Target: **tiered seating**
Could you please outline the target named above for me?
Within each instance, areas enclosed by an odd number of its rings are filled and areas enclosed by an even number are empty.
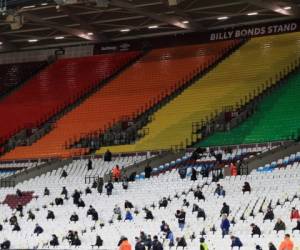
[[[32,248],[45,249],[49,248],[48,243],[53,233],[57,234],[60,244],[59,249],[73,249],[66,240],[63,240],[69,230],[77,230],[82,243],[81,248],[90,248],[95,241],[96,235],[100,235],[104,242],[103,249],[115,249],[121,235],[127,236],[132,244],[136,243],[134,237],[139,235],[140,231],[153,235],[160,235],[166,249],[168,249],[168,240],[164,240],[160,228],[161,221],[165,219],[176,237],[184,234],[188,245],[186,250],[199,249],[200,232],[205,231],[205,237],[210,249],[230,249],[230,241],[229,236],[222,237],[220,227],[220,211],[224,201],[230,206],[229,220],[235,219],[236,225],[231,224],[230,233],[239,237],[243,243],[243,250],[254,250],[256,244],[261,245],[263,249],[267,249],[267,243],[272,242],[278,247],[284,233],[290,233],[295,243],[295,248],[300,246],[299,230],[291,232],[296,222],[289,219],[291,207],[299,208],[300,204],[299,182],[300,178],[299,171],[299,165],[288,166],[284,169],[277,169],[270,173],[260,173],[255,171],[249,176],[226,177],[219,182],[226,191],[226,197],[218,197],[213,194],[217,183],[211,183],[211,178],[199,179],[194,182],[187,179],[181,180],[176,169],[148,180],[142,180],[129,184],[129,190],[123,190],[120,184],[116,184],[111,197],[104,195],[99,195],[97,191],[93,189],[92,194],[85,195],[84,190],[88,185],[84,183],[85,161],[78,161],[71,167],[64,167],[70,175],[65,179],[60,179],[61,169],[20,184],[16,187],[23,191],[30,190],[35,190],[35,195],[39,196],[36,200],[32,200],[24,209],[25,217],[18,217],[21,232],[12,232],[9,223],[3,223],[4,218],[10,217],[13,211],[6,205],[0,205],[0,222],[3,226],[3,230],[0,236],[0,243],[5,238],[11,239],[13,249],[19,249]],[[123,205],[125,200],[131,201],[140,213],[134,216],[133,222],[127,222],[114,220],[113,224],[107,223],[112,217],[114,205],[118,204],[121,208],[123,217],[125,212]],[[86,204],[86,208],[79,208],[73,204],[73,199],[64,200],[64,206],[53,206],[49,205],[56,197],[60,197],[62,186],[66,186],[70,196],[75,189],[83,191],[82,198]],[[263,221],[264,213],[269,205],[274,209],[275,219],[280,218],[286,223],[286,230],[276,233],[273,229],[275,221]],[[190,202],[190,207],[183,207],[186,212],[186,224],[182,232],[174,216],[176,209],[182,209],[183,198]],[[187,191],[205,183],[210,184],[203,186],[202,191],[206,200],[195,200],[192,193]],[[198,219],[196,213],[192,213],[192,204],[196,204],[206,211],[206,220]],[[95,223],[86,215],[89,205],[93,206],[99,214],[100,219]],[[262,237],[251,237],[250,223],[256,223],[262,230]],[[162,197],[171,197],[167,209],[158,209],[157,204]],[[152,210],[154,221],[146,221],[142,209],[145,205]],[[32,237],[32,233],[36,222],[43,227],[44,231],[41,235]],[[242,186],[245,181],[249,182],[252,188],[252,192],[243,194],[241,190]],[[48,209],[52,210],[57,218],[53,221],[45,220]],[[79,215],[79,222],[73,223],[68,220],[74,211]],[[27,221],[27,210],[32,210],[37,218],[33,221]],[[97,172],[105,165],[102,161],[97,160],[93,171]],[[42,196],[46,185],[50,191],[50,196]],[[6,190],[1,190],[0,196],[7,192],[12,192],[16,190],[11,188]],[[195,232],[196,239],[192,241],[189,236]],[[103,229],[99,226],[100,222],[105,224]],[[216,233],[210,230],[215,225]],[[179,195],[179,199],[173,198],[175,194]],[[149,207],[154,203],[156,208]],[[183,191],[187,194],[182,196]],[[243,214],[244,220],[240,219]],[[43,208],[46,204],[47,208]]]
[[[126,52],[124,53],[107,54],[97,56],[73,59],[65,59],[59,60],[42,71],[34,77],[18,90],[6,98],[0,101],[0,117],[6,120],[1,124],[0,131],[0,144],[22,129],[29,128],[37,128],[55,114],[72,103],[98,83],[111,75],[115,72],[122,66],[137,55],[137,52]]]
[[[33,198],[33,192],[22,192],[22,196],[20,196],[20,197],[15,194],[13,195],[7,195],[4,201],[3,200],[3,204],[7,204],[11,209],[15,209],[18,205],[26,206]]]
[[[6,92],[17,85],[26,80],[33,75],[42,67],[47,63],[43,61],[40,62],[28,62],[24,63],[8,64],[4,64],[0,65],[0,95]]]
[[[300,33],[293,33],[277,36],[270,36],[255,38],[249,41],[212,71],[205,76],[185,91],[177,98],[154,114],[154,120],[148,126],[149,134],[140,140],[134,145],[115,147],[109,147],[114,152],[120,152],[167,149],[175,145],[184,147],[191,144],[192,128],[192,123],[204,121],[222,110],[227,106],[235,107],[236,105],[245,103],[245,96],[249,101],[249,94],[260,93],[263,89],[263,85],[272,78],[273,84],[281,71],[282,76],[286,74],[292,69],[292,65],[298,65],[298,59],[300,55]],[[104,148],[98,152],[103,153],[106,149]]]
[[[184,84],[192,77],[208,67],[224,54],[228,50],[238,43],[237,41],[227,41],[212,44],[196,45],[153,50],[136,63],[117,77],[74,110],[66,115],[56,123],[55,129],[33,145],[29,147],[20,147],[3,157],[3,159],[30,158],[65,156],[73,155],[79,152],[78,149],[66,150],[65,145],[73,142],[77,139],[87,134],[105,130],[110,125],[114,122],[126,117],[133,117],[143,112]]]
[[[255,143],[293,139],[293,137],[300,136],[300,110],[295,108],[298,104],[300,97],[300,73],[288,79],[288,83],[277,89],[272,94],[265,97],[258,107],[257,112],[247,120],[244,123],[228,132],[224,133],[216,133],[197,145],[211,145],[223,145]]]

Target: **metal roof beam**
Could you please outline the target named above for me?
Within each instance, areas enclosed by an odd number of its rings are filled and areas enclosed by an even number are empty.
[[[145,16],[155,20],[158,21],[183,29],[191,29],[190,25],[182,23],[182,20],[180,20],[176,17],[172,16],[168,16],[164,14],[158,14],[153,12],[149,10],[148,11],[146,7],[141,8],[137,8],[135,5],[125,1],[119,0],[110,0],[110,5],[124,9],[125,9],[133,13]]]

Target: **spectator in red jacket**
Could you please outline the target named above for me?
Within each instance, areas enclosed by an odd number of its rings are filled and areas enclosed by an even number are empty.
[[[238,170],[236,165],[232,162],[230,165],[230,170],[231,176],[237,176],[238,174]]]
[[[292,221],[294,219],[299,219],[300,217],[299,211],[294,207],[293,206],[290,217]]]

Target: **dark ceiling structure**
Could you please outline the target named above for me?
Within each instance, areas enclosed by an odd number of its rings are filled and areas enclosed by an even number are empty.
[[[0,0],[2,14],[0,18],[0,41],[2,50],[15,50],[67,45],[74,45],[126,40],[205,31],[251,24],[290,20],[300,18],[300,0],[223,0],[43,0],[30,1],[26,0]]]

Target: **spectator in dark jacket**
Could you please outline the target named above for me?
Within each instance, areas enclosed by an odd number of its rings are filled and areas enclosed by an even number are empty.
[[[170,229],[168,224],[164,221],[162,221],[162,223],[160,227],[160,230],[165,233],[169,231]]]
[[[183,166],[179,168],[178,172],[181,179],[185,179],[187,174],[187,168],[184,166]]]
[[[164,207],[162,208],[166,208],[168,204],[168,201],[166,197],[163,197],[163,199],[159,201],[159,208]]]
[[[278,233],[279,231],[283,231],[286,230],[286,226],[284,222],[280,219],[278,219],[274,227],[274,230]]]
[[[80,197],[77,204],[78,207],[83,207],[81,208],[85,207],[85,203],[84,202]]]
[[[149,209],[145,208],[144,210],[146,214],[146,215],[145,219],[148,220],[153,220],[154,218],[153,214],[152,213]]]
[[[66,171],[64,170],[63,169],[61,176],[61,178],[66,178],[68,175]]]
[[[148,235],[145,241],[144,240],[145,247],[146,245],[147,250],[150,250],[152,246],[152,242],[151,235]]]
[[[161,242],[159,241],[157,236],[155,236],[153,237],[152,246],[152,250],[163,250],[163,246]]]
[[[252,234],[251,234],[253,238],[253,235],[258,235],[260,238],[261,234],[261,231],[259,227],[253,223],[250,225],[252,229]]]
[[[34,231],[34,234],[37,234],[37,236],[42,233],[43,233],[44,230],[43,229],[39,224],[36,224]]]
[[[21,231],[21,229],[17,221],[13,227],[12,231]]]
[[[73,203],[76,205],[78,205],[78,202],[81,196],[81,194],[76,188],[73,194],[72,193]]]
[[[178,224],[180,229],[183,230],[185,224],[185,220],[186,214],[184,210],[182,208],[181,210],[177,210],[177,211],[175,215],[175,216],[178,220]]]
[[[112,158],[112,153],[108,150],[107,150],[104,155],[104,161],[110,162]]]
[[[197,214],[197,218],[203,218],[204,222],[206,218],[206,215],[204,209],[203,209],[199,207],[198,210]]]
[[[177,246],[178,247],[182,247],[184,249],[187,245],[186,241],[184,237],[178,237],[176,238]]]
[[[5,238],[3,242],[0,244],[0,248],[3,249],[10,249],[10,245],[11,245],[10,241]]]
[[[97,235],[96,238],[96,242],[94,246],[98,247],[98,248],[102,246],[103,245],[103,241],[99,235]]]
[[[191,182],[192,181],[196,181],[197,179],[197,172],[195,168],[192,168]]]
[[[44,196],[49,196],[50,194],[50,192],[48,188],[46,187],[45,186],[44,192]]]
[[[222,233],[223,239],[225,235],[228,235],[230,227],[230,223],[228,219],[227,220],[227,215],[224,214],[222,218],[221,224],[220,228],[221,227]]]
[[[271,220],[271,222],[274,218],[274,214],[272,208],[268,208],[263,220],[265,221],[266,220]]]
[[[68,192],[65,186],[62,188],[61,196],[62,195],[64,195],[65,199],[68,199]]]
[[[230,208],[224,201],[223,206],[220,212],[222,214],[220,215],[226,214],[228,216],[230,212]]]
[[[54,215],[53,211],[49,210],[48,211],[46,219],[49,220],[50,219],[54,220],[55,219],[55,215]]]
[[[244,246],[243,245],[241,241],[238,237],[234,236],[231,236],[231,239],[232,243],[231,244],[231,248],[236,247],[238,247],[240,250],[240,247]]]
[[[125,200],[124,207],[126,209],[132,209],[134,207],[132,203],[127,200]]]
[[[199,200],[204,200],[205,202],[205,198],[200,188],[198,186],[197,188],[194,192],[194,198],[196,199],[197,198]]]
[[[77,222],[79,219],[78,215],[74,212],[70,217],[70,221],[73,222]]]
[[[268,245],[269,248],[267,249],[272,250],[277,250],[275,246],[271,241]]]
[[[30,209],[28,212],[28,217],[27,221],[31,220],[35,220],[35,216]]]
[[[53,233],[52,238],[49,243],[50,243],[51,246],[58,246],[59,244],[57,236],[54,234]]]
[[[242,190],[243,193],[247,192],[251,192],[251,188],[249,182],[244,182],[244,184]]]
[[[298,219],[297,221],[296,228],[295,226],[292,230],[292,232],[296,230],[299,230],[300,232],[300,219]]]
[[[147,165],[144,170],[145,174],[145,178],[150,178],[151,176],[152,171],[152,167],[149,165]]]
[[[80,246],[81,245],[81,241],[80,240],[77,232],[75,230],[74,235],[74,237],[71,243],[71,245],[76,246]]]
[[[107,194],[108,196],[112,195],[112,191],[114,187],[111,181],[110,181],[105,185],[106,191],[107,189]]]
[[[145,246],[141,239],[138,237],[134,238],[136,239],[135,250],[146,250]]]
[[[86,194],[91,194],[92,192],[92,191],[89,186],[85,189],[85,194],[88,195]]]
[[[88,171],[93,169],[92,166],[93,164],[91,159],[88,160],[87,169]]]

